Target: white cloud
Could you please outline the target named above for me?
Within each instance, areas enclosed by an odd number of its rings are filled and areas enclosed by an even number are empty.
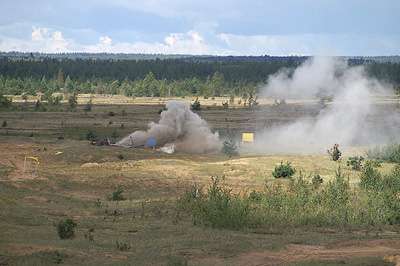
[[[224,33],[215,33],[217,24],[213,22],[201,22],[193,29],[184,33],[180,32],[171,33],[158,40],[150,41],[131,41],[122,42],[118,40],[91,30],[84,30],[90,33],[90,41],[81,39],[79,35],[75,39],[65,38],[62,32],[51,28],[21,25],[26,34],[12,38],[6,26],[0,26],[0,51],[46,52],[50,53],[69,52],[82,52],[137,53],[189,54],[198,55],[314,55],[318,54],[331,55],[382,55],[382,51],[386,51],[384,55],[398,54],[399,48],[399,36],[380,36],[346,35],[328,35],[308,34],[286,35],[257,35],[249,36]],[[358,48],[353,48],[354,44]],[[14,29],[16,26],[11,25]]]
[[[0,51],[12,51],[35,52],[46,52],[51,53],[68,52],[72,51],[68,48],[74,41],[64,39],[61,32],[48,28],[32,27],[33,31],[30,39],[20,39],[12,37],[4,36],[0,36]]]
[[[112,40],[107,36],[103,36],[105,37],[100,37],[99,40],[100,42],[107,46],[110,46],[112,44]]]

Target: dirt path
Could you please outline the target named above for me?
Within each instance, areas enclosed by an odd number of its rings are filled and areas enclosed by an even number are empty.
[[[293,263],[302,261],[321,260],[334,260],[341,261],[347,258],[376,257],[381,257],[385,260],[400,266],[400,252],[400,239],[379,239],[377,240],[362,240],[341,242],[334,245],[326,246],[291,244],[279,250],[275,251],[257,251],[240,254],[236,257],[232,258],[226,260],[218,257],[208,257],[190,260],[190,264],[194,264],[239,265],[249,265],[253,266],[260,265],[277,265]]]
[[[190,252],[195,255],[189,260],[189,264],[194,265],[202,264],[213,265],[247,265],[251,266],[266,265],[277,265],[288,264],[302,261],[321,260],[329,260],[338,261],[338,263],[345,264],[345,258],[382,257],[383,259],[396,265],[400,265],[400,249],[400,239],[378,239],[380,240],[347,241],[329,246],[317,246],[309,245],[289,244],[286,247],[276,251],[259,251],[244,253],[232,258],[224,259],[216,255],[205,257],[201,257],[203,252]],[[0,254],[24,254],[24,255],[47,250],[57,250],[57,247],[15,243],[0,244]],[[75,252],[69,249],[69,252]]]

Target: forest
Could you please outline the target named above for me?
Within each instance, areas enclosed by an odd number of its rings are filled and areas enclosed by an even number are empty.
[[[266,85],[268,76],[277,73],[281,68],[294,69],[309,57],[273,57],[269,56],[235,57],[188,56],[142,55],[105,54],[61,54],[55,57],[48,55],[28,53],[0,53],[0,95],[31,95],[44,94],[51,95],[56,92],[69,93],[121,94],[128,96],[139,97],[148,96],[160,97],[203,96],[207,97],[220,96],[243,96],[243,94],[256,93],[258,89]],[[400,63],[396,62],[397,57],[387,58],[385,62],[380,58],[343,58],[350,65],[364,65],[368,75],[384,82],[393,88],[397,93],[400,89]]]

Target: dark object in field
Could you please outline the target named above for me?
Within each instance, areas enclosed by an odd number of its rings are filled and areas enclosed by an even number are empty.
[[[111,143],[109,139],[107,138],[105,139],[104,139],[100,141],[94,141],[90,142],[91,145],[104,146],[108,146],[112,144],[113,144],[115,143]]]
[[[60,136],[56,138],[59,139],[60,139],[60,140],[65,138]]]

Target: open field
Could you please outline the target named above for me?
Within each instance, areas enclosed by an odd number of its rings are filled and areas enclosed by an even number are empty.
[[[244,147],[240,149],[241,156],[229,158],[218,151],[208,154],[164,153],[147,149],[133,149],[109,146],[94,146],[84,139],[90,127],[101,138],[109,136],[115,131],[122,137],[136,130],[145,130],[149,121],[159,121],[159,111],[168,100],[160,99],[132,99],[115,96],[93,98],[93,110],[85,114],[82,110],[89,96],[80,98],[78,112],[68,112],[66,103],[48,112],[32,112],[34,100],[26,105],[26,111],[0,112],[0,122],[7,120],[7,127],[0,129],[0,265],[146,265],[219,265],[394,265],[400,253],[400,232],[396,226],[357,228],[335,227],[265,228],[221,229],[193,225],[191,217],[179,207],[178,200],[195,182],[207,189],[211,184],[211,176],[225,176],[225,185],[235,193],[263,191],[266,184],[280,183],[283,187],[288,184],[288,180],[274,178],[271,171],[282,162],[290,161],[297,170],[296,177],[300,171],[306,176],[317,173],[323,178],[325,184],[332,180],[339,165],[349,177],[351,187],[356,188],[360,173],[346,166],[345,161],[335,162],[327,155],[294,156],[284,155],[263,156],[251,154],[251,149]],[[242,132],[290,122],[305,116],[313,117],[320,110],[316,102],[299,103],[290,101],[284,106],[275,106],[272,101],[262,100],[259,107],[250,110],[238,107],[226,109],[221,105],[229,99],[200,100],[204,108],[197,113],[208,122],[213,131],[218,130],[223,138],[238,138]],[[56,223],[71,217],[78,223],[75,239],[62,241],[57,234]],[[397,99],[380,99],[376,102],[389,113],[396,109]],[[366,147],[343,147],[344,157],[352,155],[365,155]],[[127,200],[113,201],[107,200],[120,184]],[[379,171],[387,175],[393,168],[393,164],[383,163]],[[38,157],[40,163],[37,174],[35,161],[28,160],[24,168],[24,156]]]

